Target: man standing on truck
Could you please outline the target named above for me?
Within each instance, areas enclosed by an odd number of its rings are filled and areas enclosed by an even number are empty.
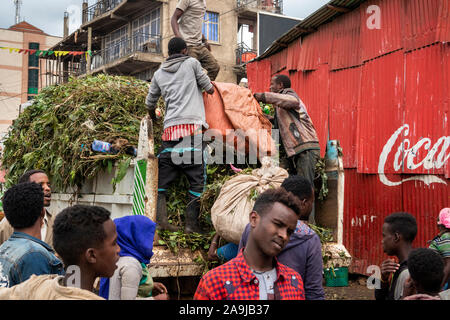
[[[202,33],[202,29],[206,8],[206,0],[179,0],[177,7],[171,19],[171,24],[175,37],[183,38],[187,44],[187,54],[192,57],[196,58],[207,71],[209,77],[213,82],[219,73],[220,67],[217,61],[212,54],[210,46],[206,39]]]
[[[155,112],[157,102],[160,96],[164,98],[166,105],[161,150],[158,156],[158,199],[156,219],[159,229],[174,231],[178,229],[168,222],[166,203],[166,195],[168,187],[178,176],[181,171],[187,176],[190,185],[189,192],[189,201],[185,214],[185,233],[200,232],[198,218],[200,211],[200,197],[204,190],[206,181],[205,164],[203,154],[205,146],[202,135],[202,129],[207,127],[203,99],[201,89],[205,90],[209,94],[214,94],[214,88],[208,76],[204,73],[198,60],[188,56],[186,42],[181,38],[174,37],[170,40],[168,45],[169,57],[155,73],[152,79],[146,101],[150,116],[154,121],[156,117]]]
[[[305,177],[314,186],[315,166],[317,161],[320,157],[320,148],[317,134],[311,119],[308,114],[306,107],[296,93],[291,87],[291,82],[289,77],[285,75],[275,75],[271,80],[270,92],[258,93],[253,94],[257,101],[273,105],[275,109],[274,128],[280,130],[280,136],[284,150],[289,161],[291,174],[296,174]]]
[[[274,128],[279,130],[281,142],[282,150],[286,155],[289,167],[289,173],[305,177],[314,187],[315,167],[317,162],[320,158],[320,148],[317,134],[311,119],[308,114],[306,107],[297,94],[291,87],[291,82],[289,77],[285,75],[275,75],[271,80],[270,92],[258,93],[254,94],[255,99],[259,102],[271,104],[275,107]],[[314,208],[310,217],[310,222],[314,223]]]

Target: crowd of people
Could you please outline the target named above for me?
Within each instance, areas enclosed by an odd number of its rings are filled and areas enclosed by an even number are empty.
[[[63,210],[53,218],[46,209],[51,200],[51,191],[47,175],[40,170],[33,170],[25,173],[18,183],[5,192],[3,199],[5,217],[0,223],[0,231],[6,235],[11,227],[13,232],[0,246],[0,299],[41,300],[75,299],[98,300],[104,299],[115,300],[170,300],[168,289],[161,283],[154,282],[148,269],[153,252],[153,242],[157,224],[145,216],[127,216],[111,220],[109,211],[99,206],[74,205]],[[194,300],[215,300],[220,299],[243,300],[320,300],[325,299],[322,284],[322,252],[318,235],[307,225],[314,198],[314,189],[306,178],[295,175],[286,179],[280,188],[270,189],[259,195],[249,216],[249,222],[243,234],[236,256],[212,269],[201,278],[194,296]],[[448,300],[450,296],[448,288],[450,251],[449,245],[450,227],[450,208],[443,208],[438,216],[437,225],[440,232],[430,243],[429,248],[413,248],[412,243],[417,233],[417,222],[411,214],[403,212],[393,213],[385,218],[382,230],[384,252],[389,256],[397,258],[398,262],[389,259],[381,264],[381,287],[375,290],[375,299],[380,300]],[[99,279],[99,292],[95,290],[95,281]],[[44,222],[49,215],[51,221]]]

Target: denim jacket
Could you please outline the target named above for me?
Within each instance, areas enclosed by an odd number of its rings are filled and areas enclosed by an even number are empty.
[[[55,256],[54,252],[50,246],[44,242],[27,234],[20,232],[14,232],[9,239],[0,246],[0,287],[11,287],[28,279],[33,274],[39,275],[46,274],[53,274],[64,275],[64,270],[62,262]]]

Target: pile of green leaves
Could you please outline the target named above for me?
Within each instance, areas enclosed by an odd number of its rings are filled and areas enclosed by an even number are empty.
[[[317,235],[319,236],[322,246],[326,243],[335,241],[334,240],[333,234],[333,230],[328,228],[322,227],[312,224],[308,224],[310,228],[314,230]],[[332,259],[331,254],[329,251],[322,250],[322,254],[323,264],[325,266]],[[334,269],[332,266],[332,271],[334,275]]]
[[[219,195],[222,187],[227,181],[237,174],[250,174],[253,169],[249,167],[243,168],[241,172],[235,173],[229,165],[219,164],[207,165],[207,180],[205,190],[200,199],[200,218],[199,216],[200,225],[205,232],[204,234],[185,234],[180,231],[173,232],[167,231],[158,231],[160,238],[160,244],[164,244],[172,250],[176,254],[180,248],[190,248],[193,250],[199,249],[208,250],[215,232],[211,219],[211,209]],[[171,224],[183,229],[185,220],[184,213],[186,209],[189,196],[188,194],[189,186],[188,179],[184,176],[180,176],[171,186],[168,190],[167,206],[168,218]]]
[[[325,158],[321,158],[316,162],[315,173],[316,177],[315,182],[315,193],[320,201],[322,201],[326,199],[328,195],[329,191],[328,186],[328,176],[325,170],[326,166],[325,162]]]
[[[310,228],[314,230],[315,232],[319,237],[322,245],[325,243],[330,242],[332,242],[334,238],[333,237],[333,230],[328,228],[322,227],[312,224],[308,224]]]
[[[148,83],[130,77],[110,76],[102,74],[79,79],[71,79],[68,83],[46,87],[36,96],[32,105],[26,108],[14,122],[4,141],[3,168],[7,170],[7,185],[14,184],[23,173],[30,169],[41,169],[48,173],[54,190],[62,192],[69,187],[81,187],[86,179],[94,177],[102,170],[110,171],[117,162],[119,168],[113,183],[119,182],[123,177],[131,161],[130,156],[121,151],[117,154],[107,154],[92,151],[91,146],[94,139],[105,141],[111,143],[120,138],[128,140],[128,145],[137,146],[141,120],[146,114],[145,99],[148,89]]]

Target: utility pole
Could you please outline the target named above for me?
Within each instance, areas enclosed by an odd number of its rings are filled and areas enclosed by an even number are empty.
[[[15,13],[15,24],[18,24],[20,21],[20,8],[22,1],[20,0],[14,0],[14,4],[16,8]]]

